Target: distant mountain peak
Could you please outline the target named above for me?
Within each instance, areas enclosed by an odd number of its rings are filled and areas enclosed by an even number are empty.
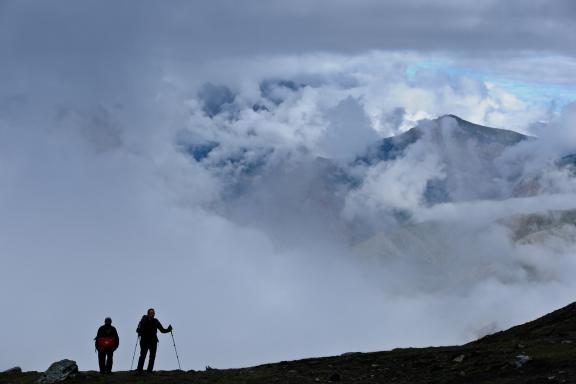
[[[495,144],[507,147],[514,145],[529,138],[530,137],[511,130],[486,126],[470,122],[452,114],[443,115],[431,121],[433,123],[431,128],[428,124],[419,124],[413,128],[421,133],[430,128],[436,131],[441,131],[445,127],[444,123],[449,119],[456,123],[450,126],[455,129],[451,131],[453,136],[465,140],[473,140],[479,143],[487,145]]]
[[[442,141],[447,135],[452,137],[458,141],[465,143],[471,140],[482,145],[496,145],[502,148],[514,145],[530,137],[514,131],[504,129],[488,127],[470,122],[452,114],[446,114],[432,120],[426,120],[422,121],[412,128],[405,132],[398,135],[382,139],[378,144],[369,149],[369,153],[360,160],[371,164],[378,161],[385,161],[394,159],[404,154],[407,148],[419,140],[428,132],[432,132],[437,142]],[[449,119],[454,121],[453,130],[443,131],[444,123]]]
[[[440,116],[436,119],[434,120],[439,120],[439,121],[447,118],[451,118],[456,120],[459,121],[464,121],[470,123],[470,122],[463,119],[456,115],[452,114],[445,114]]]

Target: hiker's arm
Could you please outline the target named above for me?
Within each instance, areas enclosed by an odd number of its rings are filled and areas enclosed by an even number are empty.
[[[116,343],[116,348],[115,348],[116,350],[119,346],[119,336],[116,329],[114,329],[114,335]]]
[[[170,324],[166,330],[158,320],[156,320],[157,324],[157,328],[163,333],[168,333],[172,331],[172,327]]]

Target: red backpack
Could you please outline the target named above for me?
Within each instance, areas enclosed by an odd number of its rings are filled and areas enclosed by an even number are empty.
[[[115,338],[112,336],[103,336],[98,338],[97,339],[97,347],[98,351],[103,352],[107,352],[112,351],[115,349],[116,345]]]

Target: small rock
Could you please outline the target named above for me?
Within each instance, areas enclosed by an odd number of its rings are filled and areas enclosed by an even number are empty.
[[[22,369],[19,367],[14,367],[12,368],[11,368],[2,372],[3,373],[22,373]]]
[[[206,366],[205,369],[207,371],[213,371],[217,369],[210,367],[212,366]]]
[[[320,382],[321,381],[319,377],[317,377],[313,380],[316,382]]]
[[[525,345],[520,343],[520,344],[517,345],[518,350],[519,349],[521,349],[525,348]]]
[[[380,366],[378,365],[380,364],[374,364],[376,363],[372,364],[371,363],[371,367],[375,368]]]
[[[462,363],[465,358],[465,356],[466,355],[462,354],[453,359],[453,362]]]
[[[37,381],[38,384],[50,384],[60,382],[70,378],[74,377],[78,371],[78,367],[75,361],[66,359],[53,363],[43,374]]]
[[[462,377],[466,376],[466,373],[464,371],[460,371],[459,373],[461,377],[462,375]]]
[[[562,340],[561,343],[564,344],[571,344],[574,343],[570,340]]]
[[[550,376],[546,378],[549,380],[555,380],[556,378],[556,376]]]
[[[345,352],[347,353],[343,353],[339,356],[351,356],[361,354],[361,352]]]
[[[339,382],[341,381],[341,377],[340,374],[336,373],[334,373],[334,374],[330,376],[329,381],[332,382]]]
[[[516,356],[516,360],[515,362],[516,368],[520,368],[524,365],[529,361],[532,359],[529,356],[525,355],[518,355]]]

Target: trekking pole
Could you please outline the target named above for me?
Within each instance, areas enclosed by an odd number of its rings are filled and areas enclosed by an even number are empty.
[[[176,345],[174,339],[173,333],[174,332],[170,331],[172,337],[173,343],[173,344],[175,351],[178,363],[179,369],[180,371],[181,369],[178,353],[176,347]]]
[[[131,371],[133,368],[133,362],[134,364],[135,355],[139,339],[140,339],[140,337],[138,334],[137,338],[133,354],[133,357],[130,369]]]

